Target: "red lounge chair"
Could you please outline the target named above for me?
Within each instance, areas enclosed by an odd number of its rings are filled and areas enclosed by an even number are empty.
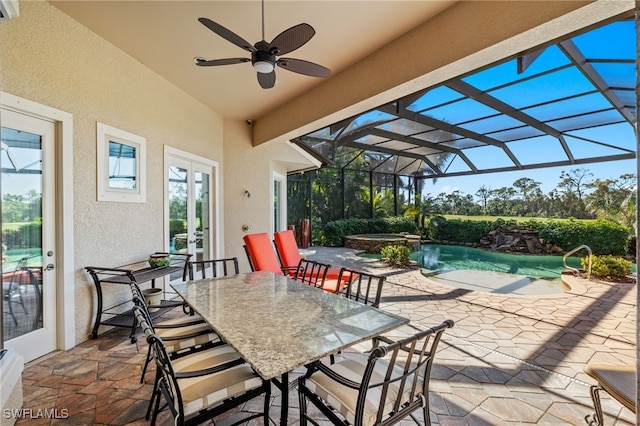
[[[292,230],[274,232],[274,243],[280,261],[283,268],[292,268],[293,272],[294,272],[300,262],[301,258],[294,234]],[[330,267],[325,278],[328,280],[337,280],[340,273],[340,268]],[[335,287],[334,290],[328,290],[334,292],[335,292]]]
[[[266,233],[244,235],[243,239],[245,244],[244,246],[252,271],[269,271],[278,274],[282,274],[286,270],[281,267],[272,245],[271,241]],[[291,269],[294,274],[297,268],[297,264],[296,263]]]

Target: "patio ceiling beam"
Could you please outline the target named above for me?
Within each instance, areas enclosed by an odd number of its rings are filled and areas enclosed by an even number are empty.
[[[404,151],[400,151],[382,147],[375,145],[369,145],[353,141],[344,143],[343,146],[359,149],[366,151],[370,151],[377,152],[385,154],[395,155],[412,158],[423,161],[433,170],[435,174],[442,177],[444,175],[435,164],[430,161],[426,156],[419,154],[412,153]]]
[[[635,127],[636,119],[633,114],[618,97],[595,69],[584,56],[575,44],[569,39],[558,44],[560,48],[582,73],[630,124]]]
[[[545,48],[543,48],[534,52],[522,55],[517,57],[517,73],[520,74],[524,73],[529,66],[544,52]]]
[[[417,145],[421,147],[433,149],[437,151],[434,154],[445,152],[457,155],[464,161],[471,170],[477,170],[476,166],[473,163],[461,150],[449,147],[445,145],[426,141],[408,136],[401,135],[381,129],[374,129],[371,133],[377,136],[388,138],[391,140],[398,140],[398,141]]]
[[[387,105],[378,109],[388,113],[395,114],[399,117],[414,121],[431,127],[445,131],[449,133],[458,135],[490,145],[495,146],[503,150],[513,163],[516,168],[522,166],[517,158],[504,142],[492,138],[434,118],[429,116],[403,109],[393,112]],[[461,156],[461,158],[466,159],[466,156]],[[437,146],[440,147],[439,143]]]
[[[407,109],[410,106],[417,100],[419,99],[432,89],[425,89],[404,97],[397,100],[396,107],[396,114],[398,114],[402,111]]]
[[[454,177],[467,176],[477,174],[482,174],[499,173],[511,171],[515,171],[530,170],[544,168],[567,166],[571,166],[612,161],[626,160],[635,158],[635,153],[629,153],[610,156],[597,157],[582,159],[577,159],[573,161],[566,160],[528,165],[523,165],[521,168],[511,167],[484,169],[478,170],[477,172],[467,171],[446,173],[444,177]],[[432,178],[428,176],[423,179]]]
[[[450,81],[446,85],[450,88],[459,92],[487,106],[513,118],[526,124],[540,131],[558,139],[569,161],[573,162],[575,159],[561,132],[554,128],[513,107],[459,79]]]
[[[435,150],[435,154],[443,152],[451,153],[459,156],[467,165],[472,170],[477,170],[476,166],[473,163],[461,150],[457,149],[438,143],[431,142],[409,136],[399,134],[383,129],[373,128],[371,129],[367,129],[366,135],[372,135],[387,139],[390,141],[396,140],[402,142],[418,146]],[[354,142],[359,136],[352,139],[350,138]],[[405,151],[396,151],[399,153]]]
[[[305,143],[299,138],[295,138],[291,140],[291,141],[301,148],[306,152],[321,162],[325,164],[333,164],[333,161],[309,146]],[[333,141],[323,139],[319,138],[306,137],[306,139],[309,139],[319,143],[333,143]]]

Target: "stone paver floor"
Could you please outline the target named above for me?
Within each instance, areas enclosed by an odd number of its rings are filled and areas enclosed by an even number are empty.
[[[457,324],[443,336],[432,374],[430,403],[432,425],[585,425],[585,416],[594,412],[588,390],[592,380],[582,372],[586,362],[614,363],[635,363],[636,299],[635,284],[617,284],[568,278],[572,291],[555,295],[533,296],[505,295],[458,289],[437,283],[426,278],[417,270],[391,270],[375,260],[357,257],[354,250],[316,247],[310,258],[341,266],[360,268],[387,277],[380,308],[410,318],[412,327],[427,327],[452,318]],[[68,351],[54,353],[27,365],[23,375],[24,409],[69,409],[69,417],[65,419],[19,419],[17,425],[63,424],[68,425],[137,425],[148,424],[143,418],[151,385],[138,383],[147,347],[143,338],[134,345],[128,342],[126,329],[117,329],[101,334],[97,340],[89,340]],[[606,425],[635,425],[635,415],[604,394],[602,398]],[[290,394],[290,424],[298,424],[296,391]],[[270,417],[279,418],[279,398],[275,387]],[[260,401],[253,401],[242,409],[248,411],[261,410]],[[215,422],[219,425],[230,424],[239,412]],[[398,335],[413,333],[413,328],[405,327],[393,332]],[[172,424],[165,415],[158,424]],[[150,371],[145,382],[150,383],[154,373]]]

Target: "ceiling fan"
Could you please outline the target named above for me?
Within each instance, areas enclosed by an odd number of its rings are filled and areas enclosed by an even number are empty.
[[[276,81],[275,69],[276,65],[286,70],[305,75],[316,77],[327,77],[331,74],[329,69],[315,63],[295,58],[277,58],[278,56],[287,54],[303,46],[315,35],[315,30],[309,24],[301,23],[286,30],[279,34],[269,43],[265,41],[264,30],[264,0],[262,0],[262,40],[252,45],[241,37],[219,24],[207,18],[198,18],[199,22],[221,37],[243,49],[251,53],[251,58],[231,58],[207,60],[201,57],[193,58],[197,66],[215,66],[228,65],[247,62],[251,62],[257,73],[258,82],[263,89],[273,88]]]

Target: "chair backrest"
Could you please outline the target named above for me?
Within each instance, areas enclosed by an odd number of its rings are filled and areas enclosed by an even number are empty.
[[[453,327],[453,320],[446,320],[442,324],[422,331],[409,337],[385,346],[377,346],[370,353],[359,392],[355,416],[355,424],[362,424],[365,408],[365,403],[373,398],[380,397],[376,402],[377,410],[375,424],[380,424],[385,417],[385,424],[392,424],[396,421],[390,421],[389,416],[399,419],[403,418],[418,408],[426,406],[428,414],[430,373],[443,330]]]
[[[274,233],[274,244],[282,266],[287,267],[296,267],[301,259],[298,246],[295,239],[295,236],[292,230],[288,230],[284,231],[279,231]]]
[[[348,268],[341,268],[338,281],[343,283],[344,288],[342,292],[346,297],[377,308],[379,306],[383,284],[386,277],[371,274]]]
[[[33,255],[27,255],[18,260],[15,267],[12,271],[2,274],[2,279],[3,297],[8,297],[10,298],[20,293],[20,285],[27,285],[35,284],[33,275],[26,266],[29,259],[35,256]]]
[[[157,387],[165,397],[167,401],[172,401],[168,405],[174,418],[183,420],[176,423],[184,424],[182,397],[168,352],[161,338],[155,334],[153,328],[147,318],[141,305],[135,305],[133,309],[134,315],[138,324],[140,325],[146,336],[147,342],[150,346],[152,356],[156,363]],[[154,412],[154,418],[151,424],[155,423],[155,417],[157,413]]]
[[[190,261],[188,265],[188,274],[189,280],[199,279],[197,278],[205,279],[208,275],[214,278],[221,276],[227,276],[230,274],[239,274],[239,266],[237,257],[231,258],[194,261]],[[208,270],[210,273],[206,274]],[[196,272],[200,272],[197,275]]]
[[[137,321],[137,315],[136,311],[140,311],[140,313],[151,328],[152,332],[155,332],[153,328],[153,324],[146,300],[139,286],[135,282],[131,282],[130,286],[132,294],[132,300],[134,304],[134,311],[135,321]]]
[[[278,274],[282,274],[282,270],[271,241],[266,233],[258,233],[256,234],[248,234],[243,237],[245,248],[252,271],[270,271]]]
[[[297,281],[315,287],[322,288],[324,284],[330,265],[324,264],[316,261],[301,259],[298,264],[295,274],[292,278]]]

